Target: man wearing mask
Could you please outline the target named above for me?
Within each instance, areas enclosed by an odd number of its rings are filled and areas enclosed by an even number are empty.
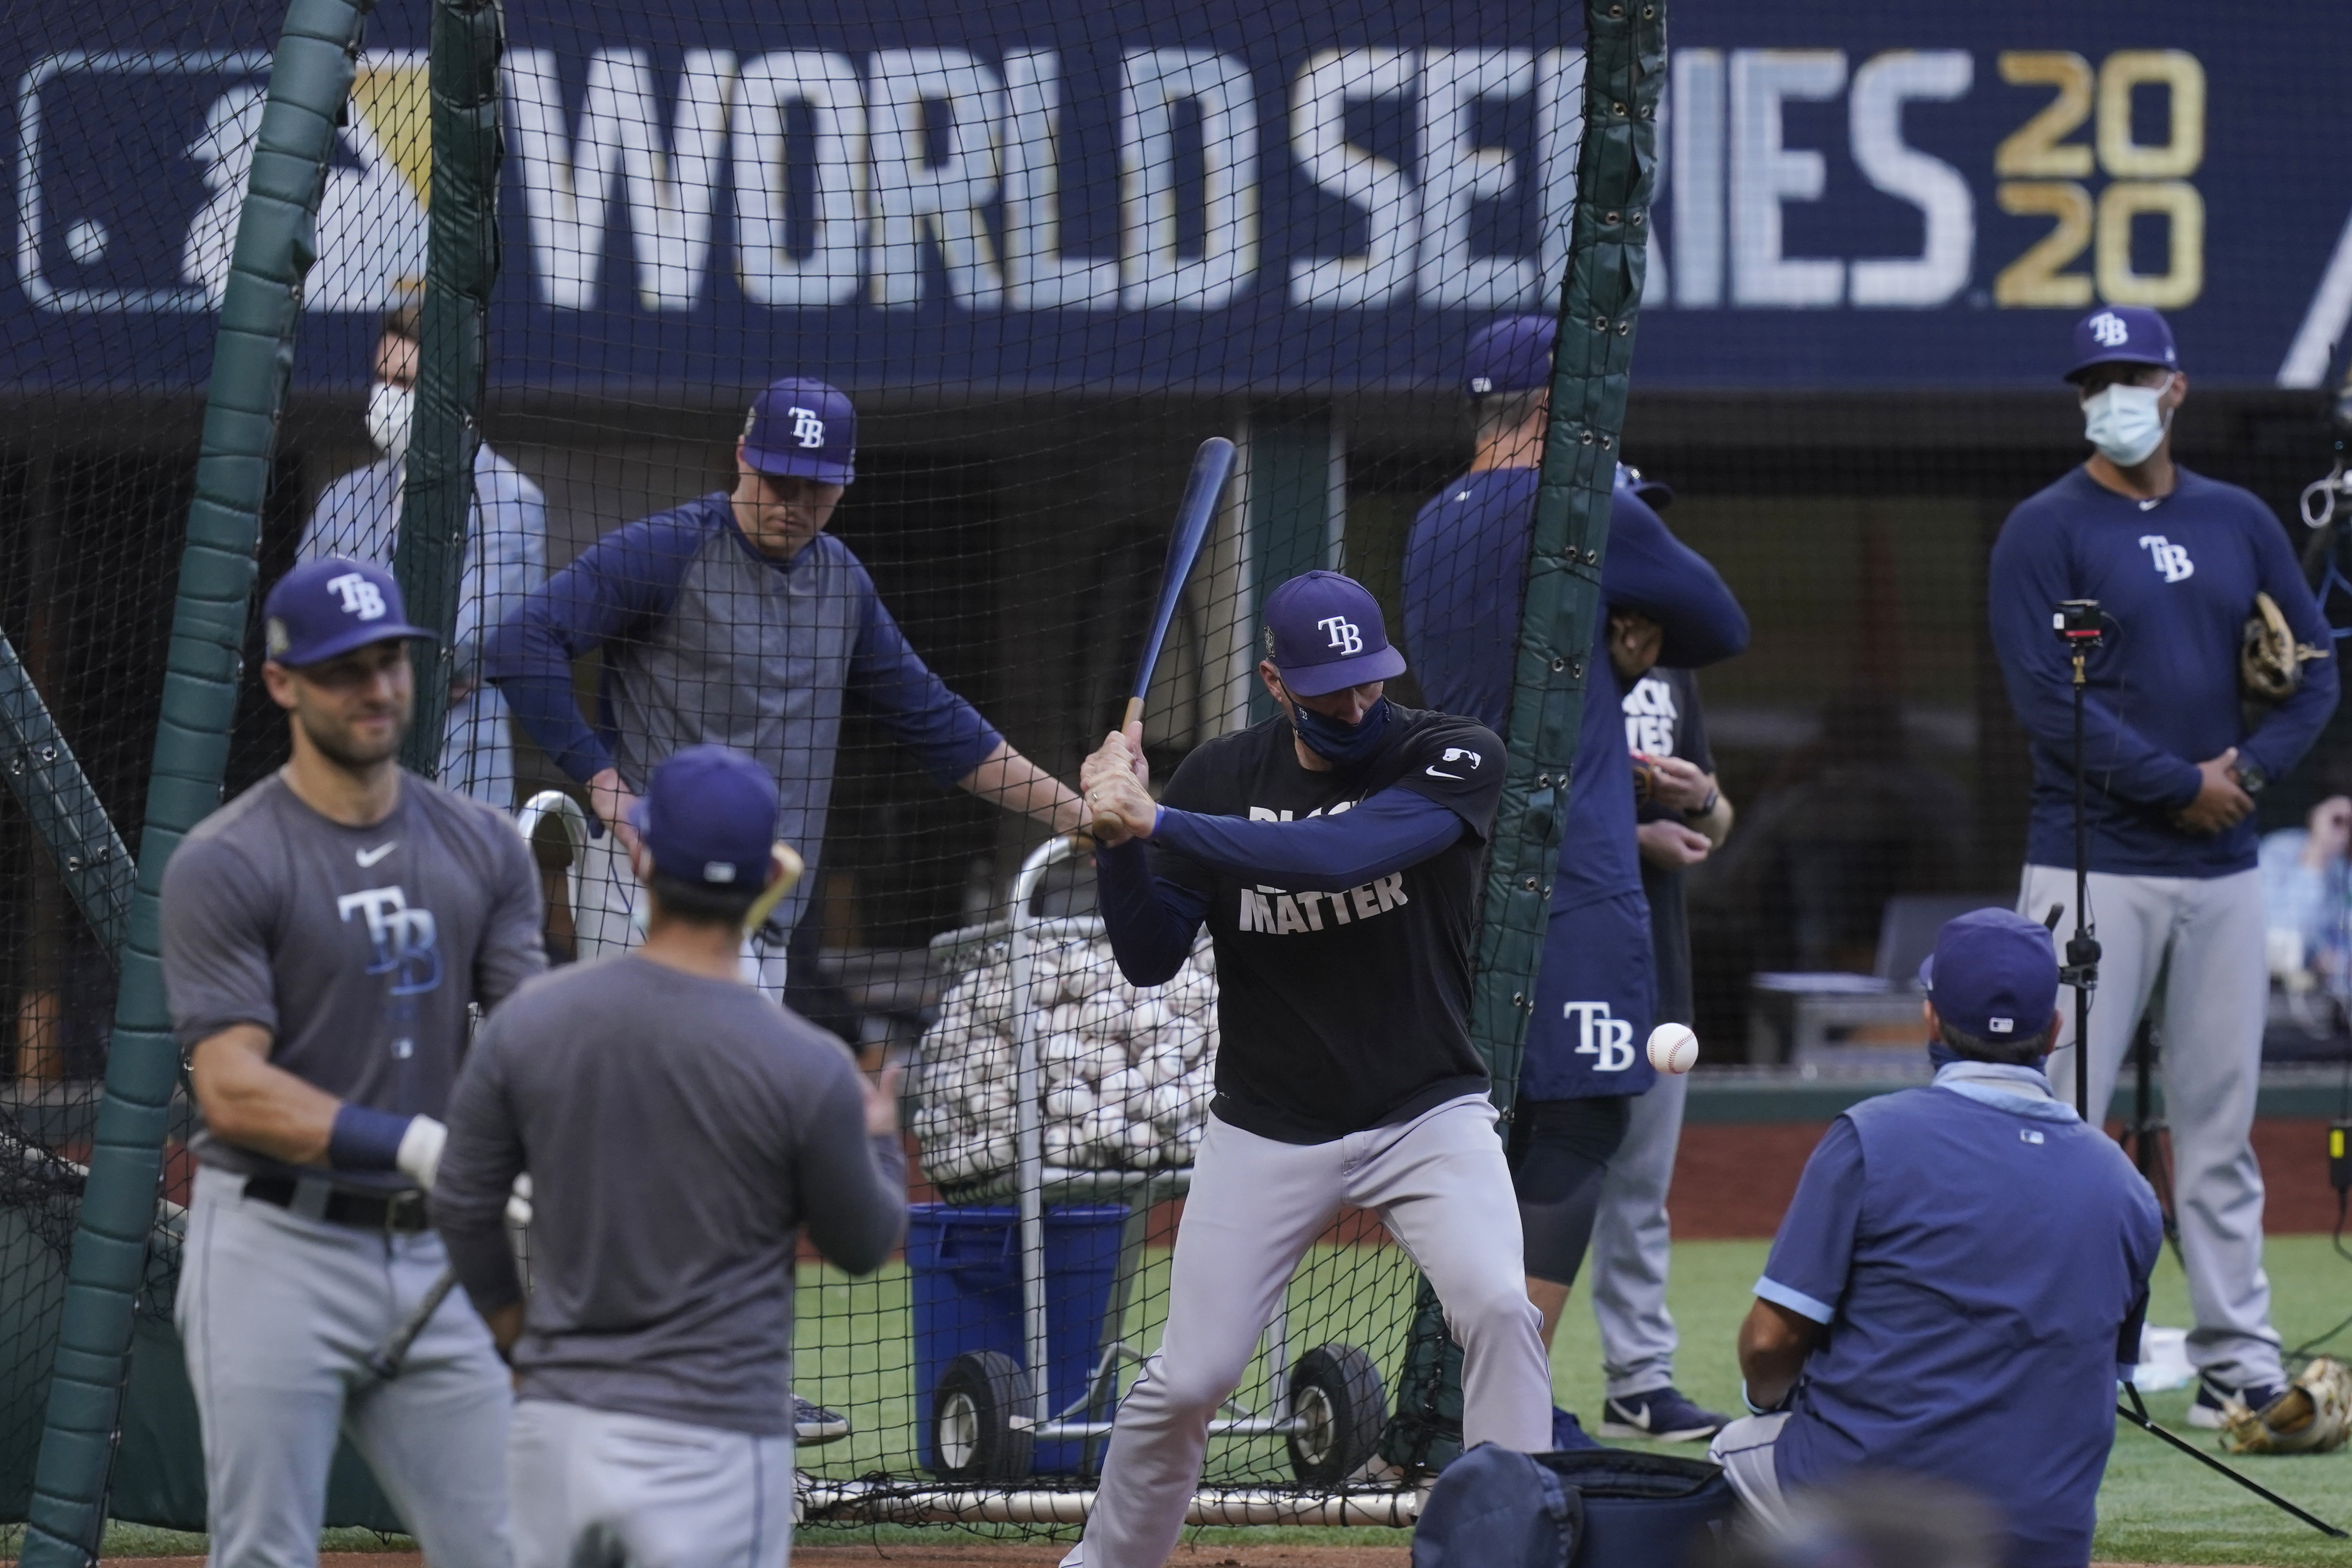
[[[2089,313],[2075,328],[2074,368],[2093,455],[2011,513],[1990,557],[1988,612],[2007,688],[2032,745],[2034,780],[2020,912],[2070,932],[2074,916],[2074,716],[2070,656],[2051,623],[2061,601],[2098,600],[2108,635],[2086,663],[2085,740],[2088,901],[2104,956],[2090,1023],[2089,1104],[2094,1123],[2104,1120],[2120,1062],[2163,977],[2162,1083],[2171,1131],[2179,1235],[2196,1322],[2188,1347],[2201,1379],[2189,1423],[2218,1428],[2232,1398],[2260,1410],[2284,1385],[2262,1260],[2263,1184],[2251,1145],[2266,998],[2265,925],[2257,863],[2253,796],[2301,758],[2334,710],[2339,680],[2332,659],[2304,663],[2298,688],[2274,705],[2249,702],[2238,674],[2243,625],[2266,592],[2303,645],[2326,650],[2332,640],[2278,520],[2256,496],[2182,468],[2169,454],[2170,424],[2189,389],[2168,324],[2154,309],[2115,306]],[[2070,1012],[2051,1062],[2057,1099],[2071,1104],[2079,1065]]]
[[[479,674],[482,637],[546,579],[545,505],[541,490],[485,443],[476,450],[475,482],[453,645],[455,654],[439,774],[440,783],[506,811],[516,807],[513,751],[506,698]],[[304,562],[333,556],[363,560],[389,570],[394,562],[420,356],[420,310],[412,304],[386,313],[377,345],[365,423],[380,458],[335,480],[322,495],[301,538],[298,558]]]

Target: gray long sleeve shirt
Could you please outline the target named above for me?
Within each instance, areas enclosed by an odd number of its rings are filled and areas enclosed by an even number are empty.
[[[831,1261],[855,1274],[877,1268],[903,1238],[907,1214],[904,1158],[897,1139],[867,1137],[856,1066],[839,1042],[740,983],[694,976],[630,955],[557,971],[520,989],[481,1030],[456,1088],[432,1208],[459,1280],[486,1315],[521,1294],[501,1221],[512,1178],[527,1169],[533,1178],[532,1287],[514,1358],[522,1396],[761,1435],[788,1431],[794,1260],[801,1226]]]

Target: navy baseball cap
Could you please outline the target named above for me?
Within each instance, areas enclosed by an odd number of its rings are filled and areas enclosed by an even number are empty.
[[[319,664],[377,642],[415,638],[438,642],[436,633],[407,622],[402,595],[393,574],[373,565],[337,556],[301,564],[278,580],[268,595],[264,605],[266,657],[283,665],[298,668]]]
[[[754,469],[770,476],[804,477],[828,484],[850,485],[855,479],[856,413],[847,396],[830,384],[812,379],[786,378],[774,382],[753,401],[743,431],[743,456]]]
[[[1990,1040],[2040,1036],[2047,1030],[2055,1008],[2060,981],[2056,951],[2050,932],[2040,924],[2006,909],[1988,908],[1967,913],[1942,925],[1933,952],[1921,965],[1917,976],[1943,1020],[1969,1035]]]
[[[2168,369],[2177,368],[2177,350],[2169,326],[2158,310],[2147,307],[2114,306],[2095,310],[2074,324],[2074,338],[2075,362],[2063,378],[2074,382],[2094,366],[2114,363],[2149,365]]]
[[[1473,338],[1466,356],[1465,394],[1473,398],[1547,388],[1551,384],[1558,322],[1551,317],[1528,315],[1501,319],[1484,329]]]
[[[1268,656],[1287,689],[1295,695],[1316,696],[1403,674],[1407,666],[1403,656],[1388,641],[1380,606],[1370,591],[1348,576],[1329,570],[1312,570],[1286,581],[1269,595],[1265,607],[1265,640]]]
[[[719,744],[703,744],[681,749],[655,768],[646,791],[634,808],[633,818],[658,873],[694,884],[758,891],[766,885],[779,806],[775,779],[744,754]]]
[[[1662,509],[1674,500],[1674,492],[1663,482],[1645,477],[1640,470],[1620,461],[1615,466],[1612,488],[1632,494],[1655,509]]]

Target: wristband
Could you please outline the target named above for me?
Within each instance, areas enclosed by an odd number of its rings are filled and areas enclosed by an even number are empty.
[[[1711,788],[1709,793],[1698,807],[1685,810],[1683,815],[1687,819],[1704,818],[1713,813],[1720,800],[1720,788]]]
[[[328,1160],[331,1169],[358,1171],[392,1171],[399,1168],[399,1151],[415,1118],[347,1103],[338,1106],[329,1141]]]
[[[1743,1405],[1751,1416],[1763,1416],[1775,1413],[1786,1407],[1789,1396],[1785,1394],[1780,1401],[1770,1406],[1760,1406],[1749,1396],[1744,1377],[1741,1384],[1741,1398]]]

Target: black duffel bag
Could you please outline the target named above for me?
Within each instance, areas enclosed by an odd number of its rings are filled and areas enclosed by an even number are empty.
[[[1421,1511],[1412,1545],[1412,1568],[1687,1568],[1698,1541],[1719,1533],[1738,1508],[1736,1497],[1721,1469],[1711,1462],[1617,1449],[1582,1450],[1529,1455],[1484,1444],[1464,1454],[1441,1475]]]

